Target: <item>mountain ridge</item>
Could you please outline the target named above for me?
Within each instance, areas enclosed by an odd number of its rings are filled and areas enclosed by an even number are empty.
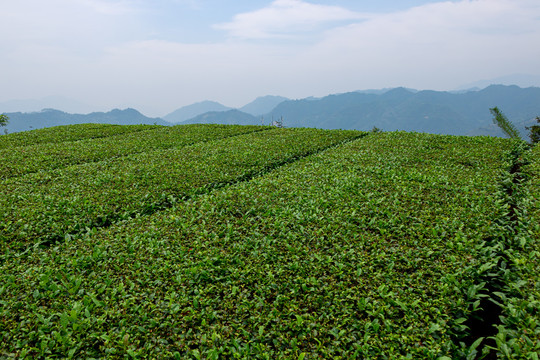
[[[166,125],[171,125],[160,118],[150,118],[145,116],[138,111],[132,108],[122,109],[114,109],[108,112],[94,112],[87,114],[72,114],[62,111],[54,109],[44,109],[38,112],[22,113],[23,112],[6,113],[9,118],[9,122],[4,129],[10,133],[56,126],[89,123],[98,123],[124,125],[149,124]]]
[[[463,91],[447,91],[417,90],[400,87],[391,89],[356,91],[339,94],[332,94],[319,98],[308,98],[293,100],[277,96],[261,97],[238,109],[230,108],[216,102],[208,101],[197,103],[178,109],[184,120],[173,123],[160,118],[149,118],[134,109],[115,109],[108,112],[96,112],[85,115],[66,113],[58,110],[48,109],[33,113],[7,113],[11,120],[7,128],[8,132],[22,131],[37,128],[86,122],[97,122],[121,124],[157,124],[164,125],[202,123],[253,125],[268,125],[274,120],[283,118],[283,125],[287,127],[313,127],[327,129],[345,129],[370,130],[375,127],[385,131],[398,130],[456,135],[476,135],[505,136],[500,130],[492,124],[492,116],[488,109],[498,106],[518,128],[524,137],[527,132],[526,127],[535,124],[535,117],[540,115],[540,87],[521,88],[514,85],[491,85],[481,90]],[[264,114],[258,114],[263,108],[269,109],[273,104],[278,104]],[[204,111],[209,108],[219,109],[212,111]],[[190,112],[195,115],[186,119]]]
[[[187,120],[208,112],[217,111],[227,111],[233,109],[214,101],[206,100],[199,102],[179,108],[172,112],[164,116],[163,115],[163,119],[171,123],[180,123]]]
[[[201,114],[191,119],[189,119],[178,124],[205,124],[246,125],[261,125],[261,122],[254,116],[236,109],[232,109],[222,112],[213,111]]]
[[[332,129],[339,128],[348,129],[369,130],[376,127],[386,131],[400,130],[459,135],[466,135],[480,128],[490,126],[493,119],[488,109],[497,106],[515,123],[527,123],[540,114],[540,87],[521,88],[517,86],[493,85],[482,90],[463,93],[457,93],[442,91],[423,90],[414,92],[404,88],[396,88],[379,95],[354,92],[337,95],[330,95],[317,100],[294,100],[281,103],[265,116],[284,117],[285,127],[308,126]]]
[[[269,95],[263,96],[257,98],[251,102],[238,109],[243,112],[254,116],[258,116],[263,115],[269,112],[274,108],[280,103],[290,99],[280,96]]]

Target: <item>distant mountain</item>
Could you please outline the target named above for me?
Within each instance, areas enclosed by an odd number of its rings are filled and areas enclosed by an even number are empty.
[[[492,117],[489,109],[497,105],[520,130],[525,138],[527,133],[525,126],[533,125],[535,116],[540,115],[540,88],[522,88],[515,86],[492,85],[482,90],[452,92],[430,91],[420,91],[403,88],[386,89],[379,91],[370,90],[331,95],[321,98],[308,98],[300,100],[288,100],[281,102],[271,111],[262,116],[264,123],[268,124],[273,119],[283,118],[283,124],[287,127],[314,127],[328,129],[347,129],[370,130],[374,127],[387,131],[399,130],[458,135],[480,135],[505,136],[497,127],[492,125]],[[209,112],[188,120],[182,123],[257,124],[261,124],[261,119],[237,110],[231,110],[223,112]]]
[[[50,108],[58,109],[70,113],[90,113],[94,108],[88,104],[72,99],[59,96],[50,96],[39,99],[19,99],[0,102],[0,112],[4,113],[13,112],[39,112],[41,109]]]
[[[250,103],[240,108],[239,110],[245,113],[255,116],[259,116],[268,113],[279,104],[284,101],[289,100],[288,98],[280,96],[272,96],[270,95],[268,96],[259,97]]]
[[[516,124],[529,120],[540,114],[540,88],[520,88],[516,86],[493,85],[479,91],[456,93],[433,91],[422,91],[414,92],[404,88],[398,88],[379,94],[355,92],[329,96],[319,99],[286,101],[280,104],[264,117],[266,118],[283,116],[285,127],[315,127],[329,129],[335,128],[369,130],[375,127],[388,131],[399,130],[459,135],[466,135],[474,132],[482,136],[481,128],[489,127],[492,123],[492,117],[488,109],[497,106]]]
[[[478,91],[479,91],[486,87],[482,87],[484,88],[476,87],[470,87],[472,88],[468,88],[459,90],[455,90],[449,91],[450,93],[457,94],[461,94],[469,92]]]
[[[457,90],[471,89],[473,88],[482,89],[487,87],[493,84],[504,85],[516,85],[523,88],[528,87],[540,87],[540,75],[524,74],[512,74],[514,75],[509,75],[486,80],[482,80],[460,86]]]
[[[229,124],[248,125],[261,125],[260,119],[254,116],[240,111],[235,109],[221,112],[216,111],[208,112],[187,120],[180,124],[198,124],[202,123],[207,124],[224,124],[231,125]]]
[[[231,110],[232,108],[223,105],[217,102],[211,101],[203,101],[182,107],[163,117],[163,119],[169,122],[174,123],[179,123],[195,117],[202,114],[209,112],[214,112]]]
[[[9,133],[56,126],[65,125],[87,123],[99,123],[124,125],[141,124],[148,124],[169,125],[171,124],[158,118],[150,118],[143,115],[136,110],[132,109],[121,110],[117,109],[107,112],[96,112],[84,115],[80,114],[72,114],[53,109],[45,109],[39,112],[25,113],[18,112],[5,114],[10,118],[7,127],[0,129],[1,130],[7,129]]]
[[[374,127],[387,131],[399,130],[434,133],[438,134],[503,136],[502,132],[492,123],[492,116],[489,109],[498,106],[518,128],[525,138],[528,132],[525,127],[535,124],[534,118],[540,115],[540,87],[521,88],[517,86],[492,85],[480,90],[446,92],[442,91],[420,91],[402,88],[360,91],[299,100],[284,100],[277,96],[261,97],[241,108],[245,111],[229,108],[216,102],[206,101],[181,108],[166,116],[168,122],[158,118],[151,119],[132,109],[92,113],[85,115],[71,114],[51,109],[33,113],[6,113],[11,120],[6,130],[13,132],[59,125],[83,123],[140,124],[154,124],[169,125],[173,122],[185,124],[200,123],[256,125],[283,118],[284,127],[313,127],[327,129],[347,129],[370,130]],[[261,116],[260,111],[270,108],[265,114]]]
[[[354,91],[358,93],[368,94],[372,94],[381,95],[389,91],[395,89],[393,88],[385,88],[381,89],[372,89],[360,90]],[[405,89],[411,92],[418,92],[418,90],[410,88],[403,88],[401,89]]]

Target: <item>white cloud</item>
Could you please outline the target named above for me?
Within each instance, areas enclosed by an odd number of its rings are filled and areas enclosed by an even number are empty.
[[[106,54],[98,63],[88,64],[88,74],[93,83],[87,82],[87,89],[97,89],[100,83],[113,83],[103,90],[116,94],[110,100],[112,106],[130,106],[145,110],[143,104],[154,104],[157,108],[168,109],[157,114],[162,115],[180,106],[206,99],[210,99],[222,102],[230,106],[242,106],[242,99],[255,97],[261,91],[279,91],[284,83],[279,72],[286,73],[287,62],[291,56],[279,46],[265,46],[247,43],[184,44],[155,40],[128,43],[108,50]],[[90,90],[86,97],[93,98],[97,95]]]
[[[60,47],[63,51],[82,56],[97,56],[107,46],[129,40],[140,35],[136,8],[134,4],[124,1],[84,0],[50,0],[46,2],[39,0],[18,0],[2,7],[5,15],[0,23],[0,33],[11,35],[0,37],[0,46],[3,50],[3,57],[17,56],[19,52],[26,52],[33,48],[39,49],[48,48],[55,49]],[[50,55],[45,53],[45,57]]]
[[[397,86],[402,85],[423,88],[448,89],[473,79],[497,77],[501,74],[524,72],[536,74],[540,71],[538,66],[540,35],[540,2],[528,0],[465,0],[453,2],[449,1],[416,7],[405,11],[378,15],[367,21],[333,29],[326,32],[324,39],[294,61],[307,64],[313,71],[325,71],[334,75],[337,82],[357,83],[359,87],[379,86]],[[343,76],[345,72],[339,69],[348,69],[347,79]],[[319,59],[315,64],[309,59]]]
[[[226,30],[231,37],[246,39],[283,38],[294,36],[301,32],[315,30],[320,26],[329,23],[343,21],[359,20],[367,16],[337,6],[319,5],[313,4],[299,0],[276,0],[268,6],[262,9],[251,12],[239,14],[235,16],[232,22],[215,25],[215,28],[219,29]]]
[[[122,0],[75,0],[75,2],[85,6],[89,8],[98,13],[108,15],[122,15],[136,11],[135,5],[132,1]]]
[[[420,6],[405,11],[364,15],[338,7],[318,5],[298,0],[280,0],[261,10],[236,16],[231,23],[220,25],[231,37],[225,42],[186,44],[171,41],[145,40],[142,29],[136,26],[137,16],[111,16],[103,13],[112,9],[90,10],[91,16],[84,14],[85,5],[69,0],[50,0],[47,6],[40,0],[20,0],[9,6],[4,22],[0,22],[0,32],[13,35],[0,38],[3,54],[0,58],[0,82],[10,86],[0,88],[0,100],[57,95],[68,96],[109,108],[131,106],[154,115],[163,115],[183,105],[206,99],[219,101],[230,106],[240,106],[259,95],[273,94],[296,98],[368,88],[404,86],[426,89],[451,89],[465,83],[516,73],[540,74],[538,63],[540,54],[540,0],[471,0],[449,1]],[[303,35],[307,32],[317,34],[308,42],[252,41],[286,35]],[[25,13],[24,8],[30,4],[36,5]],[[69,15],[69,21],[57,21]]]
[[[76,36],[80,30],[89,27],[99,30],[99,25],[107,26],[114,22],[120,22],[125,23],[127,19],[124,15],[138,12],[133,2],[121,1],[87,0],[50,0],[46,2],[39,0],[19,0],[2,6],[3,19],[0,24],[1,28],[9,29],[12,38],[24,37],[28,38],[32,36],[38,38],[62,36]]]

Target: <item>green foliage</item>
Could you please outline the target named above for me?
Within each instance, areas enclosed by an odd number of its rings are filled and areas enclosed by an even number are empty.
[[[21,176],[8,177],[2,184],[5,192],[0,198],[0,215],[4,220],[0,225],[0,236],[8,240],[0,249],[19,250],[40,242],[47,244],[62,239],[67,235],[80,233],[88,228],[108,226],[115,222],[155,212],[170,206],[181,199],[209,191],[214,188],[252,177],[276,166],[334,145],[342,141],[360,136],[360,131],[327,131],[312,129],[278,129],[254,132],[221,140],[198,142],[189,146],[156,149],[149,145],[147,152],[128,154],[121,157],[114,156],[98,161],[63,167],[59,167],[53,162],[50,171],[41,171]],[[169,130],[179,146],[188,139],[192,142],[195,137],[181,127]],[[258,127],[230,127],[243,131],[253,130]],[[210,134],[212,129],[218,130],[224,126],[207,126]],[[217,131],[212,137],[219,139],[224,131]]]
[[[44,170],[48,171],[59,168],[65,168],[72,165],[97,162],[160,149],[178,148],[194,144],[248,133],[268,129],[268,127],[254,126],[197,125],[184,125],[171,127],[125,126],[132,131],[114,133],[114,136],[107,136],[105,131],[102,137],[88,138],[79,138],[69,141],[41,143],[24,145],[23,141],[19,141],[20,146],[14,146],[18,140],[24,140],[23,136],[16,137],[14,133],[11,138],[6,139],[5,143],[12,143],[10,148],[0,148],[0,158],[5,159],[0,165],[0,178],[8,178]],[[108,127],[102,130],[111,129]]]
[[[469,347],[460,342],[469,333],[465,323],[485,295],[486,287],[480,280],[493,269],[482,256],[486,238],[498,234],[503,226],[496,222],[509,211],[496,195],[500,187],[500,172],[508,167],[504,155],[512,150],[513,142],[501,138],[444,136],[398,132],[372,133],[274,128],[235,134],[188,144],[185,140],[196,129],[186,127],[185,138],[177,131],[178,147],[157,148],[154,140],[143,143],[126,133],[125,142],[136,142],[142,151],[117,156],[127,145],[122,142],[110,158],[65,164],[39,159],[44,170],[3,179],[0,206],[2,256],[0,260],[0,357],[29,358],[228,358],[261,359],[368,358],[427,359],[472,358],[481,353],[485,342],[476,338]],[[508,293],[506,321],[498,336],[501,350],[524,356],[535,351],[536,291],[538,258],[526,250],[516,249],[514,260],[529,270],[514,275],[528,280],[526,284],[511,282],[519,290],[533,295],[526,303]],[[66,143],[70,156],[103,141],[95,139],[78,148]],[[537,237],[540,229],[523,218],[523,223]],[[46,244],[42,241],[56,235],[56,243]],[[537,195],[537,186],[526,191]],[[206,127],[210,138],[214,128]]]
[[[0,126],[6,126],[8,122],[9,118],[4,114],[0,114]]]
[[[68,125],[21,132],[13,133],[8,136],[0,137],[0,149],[3,149],[29,145],[35,145],[49,143],[60,144],[65,142],[74,141],[85,139],[101,138],[123,134],[147,130],[155,128],[161,128],[161,126],[143,125],[133,125],[127,126],[103,124],[90,124]]]
[[[536,143],[540,142],[540,125],[535,125],[526,128],[529,130],[529,136],[532,144],[536,144]],[[540,117],[536,117],[536,120],[539,124],[540,122]]]
[[[491,114],[492,112],[493,118],[493,123],[497,125],[507,136],[513,139],[520,139],[520,135],[519,132],[513,123],[496,107],[490,109]]]
[[[508,213],[496,221],[492,227],[494,234],[483,248],[481,258],[489,270],[484,272],[483,278],[492,283],[492,292],[483,295],[500,306],[502,312],[499,317],[500,323],[496,324],[496,334],[490,338],[491,343],[487,348],[492,350],[492,355],[505,359],[537,359],[540,352],[540,294],[538,286],[540,279],[538,271],[540,267],[540,213],[538,203],[539,194],[540,164],[537,154],[538,147],[532,148],[532,154],[525,142],[516,142],[507,157],[507,167],[511,170],[503,175],[497,200],[507,208]]]
[[[521,170],[529,179],[520,189],[520,193],[518,205],[518,226],[514,234],[509,238],[516,245],[507,251],[507,257],[512,267],[512,277],[506,281],[506,292],[508,296],[504,296],[501,301],[503,308],[502,324],[498,326],[498,332],[495,338],[496,348],[500,357],[507,359],[537,359],[540,352],[540,231],[540,147],[534,146],[529,155],[530,163]]]

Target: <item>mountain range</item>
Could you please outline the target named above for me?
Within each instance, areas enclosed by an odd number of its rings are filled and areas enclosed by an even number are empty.
[[[480,90],[465,90],[452,92],[408,89],[400,88],[377,90],[368,90],[330,95],[320,98],[309,98],[293,100],[278,96],[264,96],[236,110],[213,101],[205,101],[180,108],[160,119],[147,117],[133,109],[120,110],[116,109],[106,113],[72,114],[50,109],[32,113],[8,113],[9,120],[8,132],[20,131],[43,127],[88,122],[99,122],[119,124],[159,124],[164,125],[198,123],[241,124],[267,125],[281,118],[285,127],[314,127],[328,129],[347,129],[370,130],[375,127],[385,131],[399,130],[458,135],[479,135],[504,136],[499,128],[492,123],[492,116],[489,109],[495,106],[499,107],[518,127],[524,136],[527,131],[524,127],[534,125],[535,117],[540,115],[540,87],[523,88],[513,85],[492,85]]]
[[[540,115],[540,88],[521,88],[514,86],[492,85],[482,90],[462,93],[456,93],[432,91],[413,91],[402,88],[393,89],[379,95],[354,92],[328,96],[316,101],[299,100],[283,102],[273,109],[272,116],[284,117],[284,126],[308,126],[332,129],[337,128],[367,130],[376,127],[386,131],[399,130],[458,135],[481,134],[481,128],[489,127],[492,123],[492,117],[489,108],[497,106],[515,123],[533,120],[535,116]]]
[[[43,111],[26,113],[18,112],[5,114],[9,117],[9,122],[5,129],[9,133],[24,131],[49,127],[64,125],[88,123],[99,123],[125,125],[144,124],[171,125],[171,124],[159,118],[150,118],[143,115],[135,109],[127,109],[123,110],[115,109],[108,112],[95,112],[87,114],[72,114],[53,109],[43,109]]]
[[[271,124],[273,120],[283,119],[283,125],[289,127],[314,127],[328,129],[347,129],[370,130],[375,127],[385,131],[401,130],[456,135],[480,135],[501,136],[505,135],[492,122],[492,116],[489,109],[496,106],[500,108],[525,136],[527,127],[535,123],[535,117],[540,115],[540,87],[521,88],[517,86],[492,85],[481,90],[448,92],[438,91],[420,91],[402,88],[362,91],[331,95],[321,98],[309,98],[297,100],[286,100],[281,102],[266,114],[257,117],[238,111],[208,112],[184,121],[181,123],[258,124]]]
[[[199,122],[201,119],[193,119],[207,112],[227,112],[234,109],[213,101],[203,101],[182,107],[163,117],[163,119],[172,123],[178,123],[190,120],[190,122]],[[259,116],[269,112],[280,103],[290,99],[280,96],[268,96],[259,97],[253,101],[238,109],[240,112],[255,116]],[[227,114],[223,115],[229,118],[232,113]]]

